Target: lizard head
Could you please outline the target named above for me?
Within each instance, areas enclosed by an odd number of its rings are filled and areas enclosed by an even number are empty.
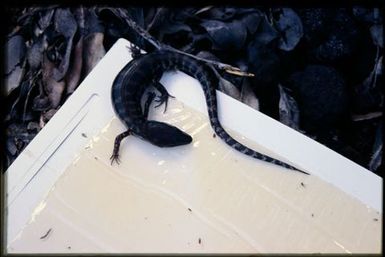
[[[147,121],[144,126],[143,132],[144,132],[143,137],[151,143],[160,147],[169,147],[183,145],[188,144],[192,142],[192,137],[179,129],[175,127],[162,122],[154,121]]]

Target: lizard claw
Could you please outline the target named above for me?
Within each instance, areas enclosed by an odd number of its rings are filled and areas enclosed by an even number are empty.
[[[119,166],[120,162],[119,155],[118,154],[114,154],[110,157],[111,163],[112,166],[113,164],[114,160]]]
[[[158,103],[160,103],[154,107],[157,108],[163,104],[163,103],[165,104],[165,108],[163,113],[165,113],[167,109],[168,103],[168,101],[169,97],[174,98],[175,98],[175,97],[169,94],[164,94],[162,95],[157,97],[157,99],[153,100]]]
[[[139,47],[133,44],[131,44],[128,48],[130,49],[132,58],[134,59],[138,59],[139,57],[143,56]]]
[[[165,97],[161,96],[154,100],[155,102],[160,103],[156,105],[155,108],[156,108],[160,107],[163,103],[165,104],[165,108],[163,113],[165,113],[167,108],[168,102],[168,96]]]

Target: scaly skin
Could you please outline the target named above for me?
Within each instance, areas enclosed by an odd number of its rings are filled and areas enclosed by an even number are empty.
[[[113,153],[111,157],[111,163],[120,161],[118,153],[121,140],[128,135],[136,135],[160,147],[168,147],[189,144],[193,140],[190,136],[177,128],[167,124],[159,122],[147,120],[148,107],[155,95],[149,95],[146,105],[144,112],[140,103],[146,88],[153,85],[162,94],[158,102],[167,104],[168,94],[159,81],[164,72],[172,70],[179,70],[193,77],[199,81],[203,89],[207,105],[210,123],[216,134],[227,144],[238,151],[257,159],[268,162],[293,170],[308,174],[288,164],[257,152],[245,146],[233,138],[224,130],[219,121],[217,113],[217,102],[215,89],[218,82],[217,78],[211,67],[194,59],[187,56],[164,50],[160,50],[142,56],[127,64],[120,72],[113,82],[112,91],[112,101],[116,112],[119,117],[126,125],[128,130],[116,137]]]

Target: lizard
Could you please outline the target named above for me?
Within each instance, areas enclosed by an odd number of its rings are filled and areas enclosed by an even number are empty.
[[[216,134],[228,145],[240,152],[253,158],[271,163],[288,169],[297,171],[309,175],[308,173],[286,163],[255,151],[244,145],[233,138],[223,128],[218,118],[217,107],[216,86],[219,82],[217,76],[210,65],[182,54],[176,53],[172,51],[163,49],[145,54],[141,54],[125,65],[115,78],[112,85],[111,94],[113,107],[117,115],[126,126],[127,130],[115,137],[113,152],[110,159],[112,165],[114,161],[119,165],[119,149],[122,140],[129,135],[133,135],[143,139],[159,147],[171,147],[189,144],[192,142],[192,137],[174,126],[161,122],[153,120],[147,120],[150,105],[154,101],[159,103],[156,108],[164,103],[166,112],[168,100],[171,96],[159,81],[165,71],[179,70],[196,79],[200,82],[205,96],[210,124]],[[154,92],[148,93],[143,109],[141,105],[141,101],[145,92],[148,87],[153,87],[158,90],[160,95],[157,99]]]

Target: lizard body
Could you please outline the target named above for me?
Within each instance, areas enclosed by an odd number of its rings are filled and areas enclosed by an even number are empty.
[[[224,130],[219,121],[217,111],[216,85],[218,84],[218,78],[210,66],[187,56],[170,51],[164,50],[158,50],[135,59],[126,65],[119,73],[113,82],[112,91],[112,101],[115,111],[119,117],[127,126],[127,130],[116,137],[111,161],[119,162],[119,149],[121,140],[129,135],[135,135],[160,147],[170,147],[188,144],[192,142],[191,136],[171,125],[164,123],[147,119],[149,106],[155,97],[154,93],[150,93],[143,110],[141,106],[141,100],[147,87],[153,86],[162,94],[157,100],[161,106],[164,102],[167,109],[167,101],[170,96],[166,90],[159,82],[160,79],[164,72],[174,70],[179,70],[193,77],[199,81],[202,87],[204,93],[208,111],[210,124],[217,135],[228,145],[242,153],[257,159],[268,162],[293,170],[308,174],[286,163],[262,154],[251,149],[237,141],[233,138]]]

